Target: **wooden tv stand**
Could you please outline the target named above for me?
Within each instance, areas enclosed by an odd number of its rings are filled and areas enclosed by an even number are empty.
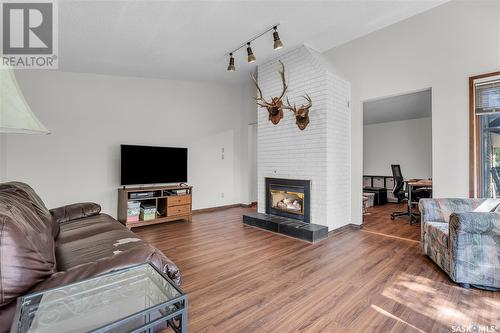
[[[125,187],[118,189],[118,220],[129,228],[174,221],[183,220],[192,221],[192,186],[152,186],[150,187],[135,187],[127,188]],[[142,221],[127,221],[128,201],[137,201],[155,205],[157,213],[157,218],[152,220]],[[187,190],[187,195],[169,195],[167,190]],[[133,198],[134,194],[152,192],[151,196],[140,198]]]

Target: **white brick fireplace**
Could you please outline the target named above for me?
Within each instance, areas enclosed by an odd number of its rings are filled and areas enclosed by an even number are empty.
[[[284,63],[290,102],[298,105],[306,103],[301,96],[307,93],[312,99],[313,105],[310,110],[310,122],[306,129],[302,131],[296,126],[294,114],[285,109],[284,117],[276,126],[268,120],[268,111],[262,108],[258,108],[258,147],[257,162],[258,184],[258,212],[265,213],[265,177],[311,180],[311,223],[327,226],[330,231],[350,223],[350,178],[350,123],[351,119],[349,106],[350,94],[350,83],[338,76],[329,63],[322,58],[321,54],[303,45],[258,67],[258,81],[264,97],[279,96],[283,87],[278,72],[280,68],[279,59]]]

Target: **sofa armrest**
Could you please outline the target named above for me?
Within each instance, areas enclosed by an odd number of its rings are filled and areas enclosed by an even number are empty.
[[[78,203],[64,206],[52,209],[50,211],[54,221],[58,223],[63,223],[82,218],[97,215],[101,212],[101,206],[95,203],[86,202],[84,203]]]
[[[450,236],[456,235],[460,233],[479,234],[490,234],[500,236],[500,213],[492,212],[462,212],[460,213],[453,213],[450,217]]]
[[[436,199],[421,199],[418,204],[421,215],[422,222],[432,221],[435,222],[446,222],[444,213],[443,215],[440,200]]]

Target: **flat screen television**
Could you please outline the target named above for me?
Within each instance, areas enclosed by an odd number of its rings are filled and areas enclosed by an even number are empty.
[[[176,183],[187,182],[187,148],[159,147],[153,146],[121,145],[121,185],[163,184],[164,183]]]

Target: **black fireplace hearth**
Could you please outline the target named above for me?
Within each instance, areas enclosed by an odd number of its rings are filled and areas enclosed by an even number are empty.
[[[309,223],[307,223],[292,219],[268,214],[258,213],[249,213],[243,215],[243,223],[250,226],[256,227],[288,236],[314,243],[328,237],[328,228],[325,226]]]
[[[256,227],[311,242],[315,242],[323,239],[328,236],[328,227],[310,223],[310,199],[311,184],[309,180],[304,180],[273,178],[265,178],[266,213],[252,213],[243,215],[243,223],[250,226]]]

